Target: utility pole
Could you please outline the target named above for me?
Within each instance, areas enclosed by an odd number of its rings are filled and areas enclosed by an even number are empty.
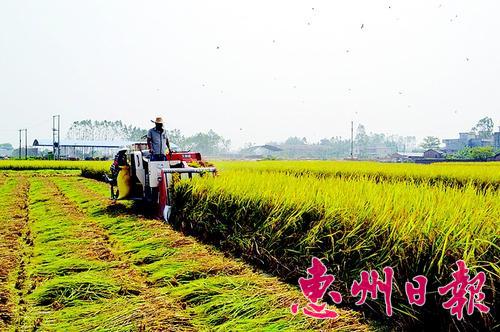
[[[25,149],[24,154],[24,158],[27,159],[27,129],[19,129],[19,151],[18,156],[20,160],[22,157],[22,147],[23,149],[22,141],[22,134],[24,131],[25,136],[24,149]]]
[[[351,121],[351,149],[350,156],[351,154],[351,159],[353,159],[353,121]]]
[[[28,159],[28,151],[27,136],[27,129],[24,129],[25,133],[25,159]]]
[[[21,137],[22,129],[19,129],[19,159],[21,159],[21,147],[22,149],[21,141],[22,135]]]
[[[58,135],[58,161],[60,158],[60,115],[57,115],[58,121],[58,127],[57,131]]]
[[[55,116],[53,116],[52,122],[52,126],[53,136],[52,134],[53,142],[53,157],[55,161],[56,158],[55,149],[56,145],[55,134]]]
[[[60,115],[53,115],[53,119],[52,124],[53,124],[52,128],[53,132],[53,156],[55,160],[56,158],[56,146],[57,148],[57,159],[60,159]],[[56,122],[57,124],[57,129],[56,126]]]

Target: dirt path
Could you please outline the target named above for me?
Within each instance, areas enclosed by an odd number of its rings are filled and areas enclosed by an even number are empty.
[[[0,176],[0,277],[0,330],[6,329],[13,325],[22,313],[23,299],[24,292],[23,288],[25,277],[25,268],[26,262],[29,258],[28,252],[26,248],[29,245],[30,237],[27,226],[28,221],[27,210],[27,195],[29,184],[27,180],[23,178],[17,179]]]

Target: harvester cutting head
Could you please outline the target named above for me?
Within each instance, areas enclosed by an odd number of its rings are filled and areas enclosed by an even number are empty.
[[[182,179],[184,175],[190,179],[195,175],[203,176],[205,174],[210,173],[214,175],[216,174],[216,167],[188,167],[190,166],[182,168],[173,168],[169,167],[165,168],[161,168],[160,173],[161,177],[159,183],[159,202],[158,200],[160,214],[162,215],[165,221],[169,220],[173,206],[172,191],[174,182],[172,174],[178,174],[179,178]]]
[[[131,146],[127,153],[127,159],[128,165],[121,167],[117,177],[118,191],[115,195],[112,187],[112,198],[117,199],[127,199],[141,201],[147,204],[150,208],[158,210],[158,215],[168,221],[174,204],[172,194],[175,180],[190,179],[194,176],[202,176],[206,174],[211,174],[215,175],[217,171],[215,167],[207,167],[207,163],[203,161],[200,153],[187,151],[176,151],[168,154],[165,161],[151,161],[149,157],[149,153],[144,143],[136,143]]]

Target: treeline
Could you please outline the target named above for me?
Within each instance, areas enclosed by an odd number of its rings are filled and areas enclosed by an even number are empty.
[[[454,153],[446,156],[447,159],[452,160],[466,160],[485,161],[491,158],[500,153],[500,149],[496,149],[491,146],[486,146],[482,147],[466,147],[461,150]]]
[[[268,142],[267,145],[279,147],[282,151],[272,153],[273,156],[279,158],[311,158],[320,159],[343,158],[351,157],[351,142],[350,138],[344,138],[337,136],[322,139],[318,142],[310,142],[304,137],[293,136],[288,138],[282,142]],[[386,135],[382,133],[367,133],[364,125],[360,124],[356,130],[352,146],[354,158],[373,158],[384,157],[390,154],[398,151],[411,152],[417,148],[416,143],[416,138],[412,136]],[[242,152],[244,154],[248,154],[252,151],[250,142]]]
[[[167,130],[169,140],[184,149],[200,152],[206,155],[217,155],[227,153],[230,151],[231,140],[226,139],[212,130],[210,130],[206,133],[200,132],[190,136],[183,135],[181,131],[177,129]]]
[[[73,122],[67,133],[67,138],[71,139],[97,141],[99,140],[106,141],[114,141],[118,140],[131,141],[139,141],[144,140],[147,133],[147,129],[125,124],[121,121],[93,121],[89,119]],[[191,150],[200,152],[207,155],[216,155],[229,152],[231,141],[223,137],[212,130],[205,133],[200,132],[190,136],[186,136],[178,129],[166,130],[169,140],[183,150]]]
[[[147,131],[146,129],[139,128],[135,126],[125,124],[121,121],[106,121],[108,120],[99,121],[87,119],[88,120],[74,121],[67,132],[67,139],[86,140],[94,141],[101,140],[106,141],[121,140],[125,140],[129,141],[140,140],[142,136],[146,135]]]

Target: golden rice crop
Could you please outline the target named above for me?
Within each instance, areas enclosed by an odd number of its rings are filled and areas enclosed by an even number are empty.
[[[311,174],[320,177],[367,178],[377,181],[407,181],[417,183],[440,183],[452,186],[463,186],[472,183],[479,188],[491,187],[500,189],[500,162],[461,162],[436,163],[428,165],[408,163],[386,163],[362,161],[266,161],[250,162],[226,161],[216,163],[219,168],[227,170],[250,170],[262,172],[278,172],[295,175]]]
[[[470,263],[477,264],[473,257],[480,256],[496,238],[500,213],[500,196],[498,191],[489,189],[483,194],[478,194],[472,185],[460,189],[448,188],[443,185],[433,186],[427,184],[415,185],[403,182],[396,183],[384,182],[376,183],[362,179],[354,179],[346,180],[334,178],[319,179],[306,175],[299,178],[290,177],[283,174],[259,174],[246,171],[227,171],[217,178],[208,177],[188,184],[194,194],[202,193],[213,199],[228,195],[238,200],[248,200],[278,207],[284,210],[291,208],[304,212],[312,210],[320,214],[322,219],[314,224],[304,238],[308,245],[313,245],[321,239],[322,231],[336,224],[353,231],[348,235],[354,240],[366,242],[358,237],[362,231],[364,236],[375,237],[383,233],[386,240],[404,246],[412,246],[422,249],[432,244],[436,253],[436,263],[441,263],[447,249],[459,254]],[[263,223],[270,229],[278,230],[289,225],[281,220],[267,220]]]
[[[351,281],[359,277],[360,271],[374,268],[380,272],[383,266],[393,266],[400,287],[413,276],[423,274],[429,277],[431,287],[442,285],[448,280],[452,265],[458,259],[464,259],[472,271],[485,271],[491,283],[487,287],[496,288],[500,277],[499,259],[498,223],[500,219],[500,193],[490,187],[480,191],[471,182],[459,188],[448,187],[444,183],[375,181],[361,177],[342,178],[332,177],[321,178],[306,173],[299,177],[278,172],[245,170],[225,170],[218,178],[206,177],[189,182],[182,182],[176,189],[177,218],[174,223],[204,236],[219,245],[258,263],[266,269],[292,280],[303,274],[312,256],[324,257],[346,292]],[[487,301],[492,302],[491,289]],[[412,312],[403,306],[399,310]]]

